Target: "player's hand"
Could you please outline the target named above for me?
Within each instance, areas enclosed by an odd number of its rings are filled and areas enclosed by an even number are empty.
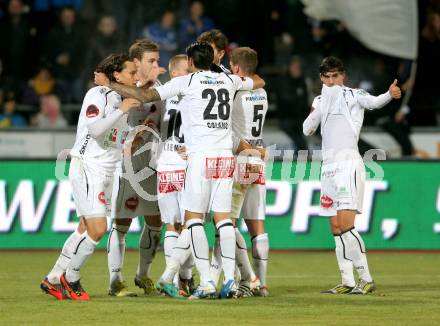
[[[131,156],[133,152],[134,153],[140,148],[141,148],[144,143],[144,140],[142,136],[142,135],[137,134],[139,135],[136,135],[132,142],[131,148],[131,152],[130,154]]]
[[[99,86],[109,86],[110,82],[110,81],[104,73],[98,72],[94,72],[94,83]]]
[[[159,67],[159,75],[165,74],[167,71],[167,69],[163,67]]]
[[[157,129],[157,125],[156,124],[152,119],[148,118],[146,118],[143,123],[143,125],[147,126],[154,129]]]
[[[178,155],[184,160],[187,160],[188,156],[186,151],[186,147],[184,145],[180,147],[177,151]]]
[[[127,98],[123,100],[121,106],[121,110],[125,113],[126,113],[131,110],[131,109],[136,108],[141,106],[141,102],[135,99],[131,98]]]
[[[392,98],[397,99],[401,98],[401,90],[397,85],[397,79],[395,79],[393,83],[390,85],[389,90],[389,94],[390,94]]]

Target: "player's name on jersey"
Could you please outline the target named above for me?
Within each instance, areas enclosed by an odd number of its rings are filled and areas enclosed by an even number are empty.
[[[216,85],[225,84],[225,82],[221,80],[212,79],[208,79],[206,80],[200,80],[200,84],[207,85]]]
[[[217,129],[228,129],[229,127],[229,123],[227,122],[207,122],[207,124],[206,124],[208,128]]]
[[[177,152],[182,146],[182,144],[178,144],[171,142],[165,142],[163,149],[164,151],[168,151]]]
[[[245,100],[248,101],[263,101],[267,100],[266,97],[266,96],[259,95],[255,94],[256,95],[246,96],[245,95]]]

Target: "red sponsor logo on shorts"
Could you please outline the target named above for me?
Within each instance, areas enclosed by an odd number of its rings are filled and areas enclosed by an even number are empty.
[[[206,179],[210,179],[231,178],[233,175],[235,166],[234,161],[234,157],[217,157],[215,158],[206,158]]]
[[[100,111],[98,107],[92,104],[88,106],[86,110],[86,117],[88,118],[92,118],[98,116]]]
[[[235,176],[235,181],[241,184],[254,184],[265,185],[265,175],[264,166],[260,164],[243,163],[239,163],[237,166],[237,170]]]
[[[324,208],[330,208],[333,204],[334,203],[332,199],[326,195],[321,197],[320,205]]]
[[[104,192],[100,192],[98,195],[98,199],[102,204],[106,204],[105,198],[105,194]]]
[[[131,197],[126,200],[125,205],[126,208],[133,211],[137,208],[139,201],[137,197]]]
[[[175,170],[173,171],[166,171],[160,172],[158,173],[159,179],[159,192],[162,193],[167,193],[172,192],[179,191],[183,188],[185,177],[185,170]]]

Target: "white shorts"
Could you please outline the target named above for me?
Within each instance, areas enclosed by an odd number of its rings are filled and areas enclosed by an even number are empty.
[[[327,164],[323,164],[321,168],[321,187],[320,210],[320,215],[325,216],[335,216],[338,210],[355,210],[361,214],[363,202],[365,181],[366,177],[364,165],[362,160],[347,160],[349,161],[344,161]]]
[[[110,215],[112,219],[123,218],[134,218],[138,216],[151,216],[160,215],[157,199],[157,177],[155,173],[139,183],[142,191],[148,194],[148,197],[138,191],[135,190],[128,179],[121,177],[121,169],[118,169],[114,179],[113,188],[112,205]]]
[[[71,185],[73,198],[75,203],[77,215],[84,218],[105,217],[107,216],[107,210],[112,196],[113,172],[102,168],[94,164],[87,163],[83,160],[72,156],[69,172],[69,178]]]
[[[210,211],[219,212],[231,212],[232,191],[234,166],[234,158],[230,150],[196,152],[188,154],[185,182],[182,194],[182,208],[191,212],[200,213],[205,213]]]
[[[183,224],[184,220],[184,211],[181,207],[181,198],[185,177],[185,166],[182,167],[173,165],[166,166],[160,165],[158,168],[157,178],[158,178],[157,186],[158,200],[162,222],[166,224],[174,224],[178,223]]]
[[[234,181],[232,197],[232,205],[231,218],[236,219],[240,218],[240,211],[244,219],[255,220],[265,220],[266,200],[266,186],[261,184],[243,185]]]
[[[254,164],[256,159],[248,158],[248,159],[238,156],[234,175],[235,181],[233,186],[231,218],[238,219],[241,211],[244,219],[265,220],[266,200],[265,171],[265,165],[263,161],[257,160],[258,164]]]

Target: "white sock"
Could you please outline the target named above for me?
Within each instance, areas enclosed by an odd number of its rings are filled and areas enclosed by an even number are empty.
[[[268,259],[269,249],[269,244],[268,233],[263,234],[259,235],[252,238],[252,248],[254,269],[257,275],[260,280],[262,286],[266,286],[266,280]]]
[[[137,270],[137,275],[140,276],[149,275],[150,267],[154,257],[156,253],[157,247],[160,241],[161,231],[161,227],[156,227],[150,226],[145,223],[140,237],[139,244],[139,262]]]
[[[210,271],[210,277],[215,284],[217,286],[219,279],[220,278],[223,266],[222,265],[221,253],[219,236],[216,232],[211,258]]]
[[[170,284],[179,270],[182,270],[181,266],[191,257],[190,238],[190,233],[188,229],[183,229],[176,242],[172,251],[171,255],[168,259],[167,265],[164,272],[161,277],[162,280]]]
[[[344,246],[340,235],[335,235],[334,238],[336,246],[335,249],[336,256],[342,280],[342,284],[347,286],[354,287],[356,282],[355,281],[353,270],[353,265],[352,261],[344,257]]]
[[[235,227],[236,243],[236,263],[241,275],[241,280],[251,281],[256,278],[255,274],[251,266],[248,255],[247,248],[245,240],[239,230]]]
[[[125,241],[126,235],[129,229],[129,226],[113,224],[112,228],[109,235],[107,246],[108,263],[108,267],[110,278],[110,285],[116,280],[123,281],[122,271],[124,259],[126,243]]]
[[[188,280],[192,278],[193,274],[192,275],[192,271],[194,264],[194,259],[192,255],[189,255],[189,256],[186,261],[182,264],[179,270],[179,277],[182,279]]]
[[[357,231],[354,228],[341,234],[341,238],[345,247],[345,257],[351,260],[358,273],[360,278],[368,282],[372,282],[372,278],[369,271],[365,250],[365,246],[363,241],[361,237]]]
[[[86,236],[86,233],[80,234],[76,229],[66,240],[64,244],[60,254],[55,264],[52,269],[47,276],[50,283],[56,284],[60,284],[60,276],[66,271],[72,256],[74,250],[76,246],[82,235]]]
[[[175,246],[179,236],[179,233],[174,231],[166,231],[165,234],[163,247],[164,245],[164,252],[166,264],[167,265],[172,255],[173,249]]]
[[[209,250],[208,243],[202,220],[200,219],[191,219],[185,223],[190,233],[190,244],[195,264],[200,276],[200,283],[202,286],[206,286],[210,280],[209,273],[210,264],[209,263]]]
[[[68,267],[66,273],[67,281],[72,282],[77,282],[80,278],[80,270],[82,266],[86,263],[88,259],[93,253],[98,243],[91,238],[87,235],[81,237],[74,251]]]
[[[234,228],[231,219],[226,219],[215,224],[219,234],[221,252],[221,256],[223,267],[225,281],[230,280],[234,280],[235,268],[235,258],[236,238]]]

